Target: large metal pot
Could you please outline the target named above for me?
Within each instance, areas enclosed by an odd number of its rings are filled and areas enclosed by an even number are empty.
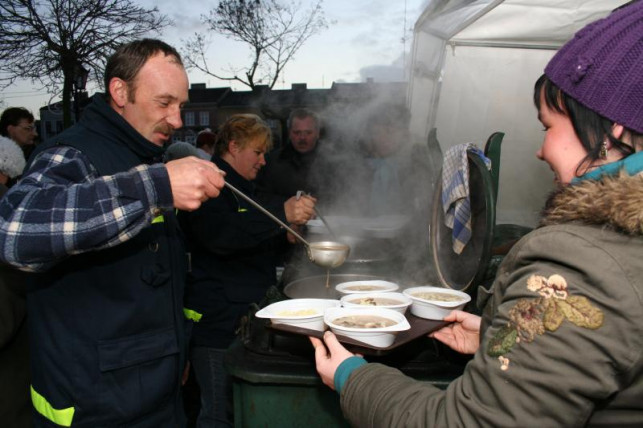
[[[358,274],[380,276],[399,275],[403,265],[396,244],[387,240],[377,240],[351,236],[337,236],[337,241],[346,244],[350,247],[350,252],[342,265],[333,267],[330,272],[334,274]],[[306,247],[300,246],[292,255],[286,264],[283,274],[283,283],[287,284],[294,280],[321,275],[326,276],[328,269],[309,262],[309,255]],[[319,236],[316,238],[324,240],[327,236]]]
[[[397,245],[395,241],[388,239],[369,238],[360,236],[346,235],[341,235],[333,239],[333,240],[347,245],[350,249],[344,262],[348,270],[352,269],[347,265],[355,265],[374,264],[393,260],[398,252]],[[321,235],[316,239],[329,240],[332,238],[327,235]],[[315,245],[316,243],[311,242],[311,245]]]
[[[315,298],[338,299],[342,296],[334,289],[336,285],[343,282],[367,280],[386,280],[388,279],[380,276],[363,274],[330,274],[328,278],[329,287],[326,287],[327,276],[325,275],[306,277],[288,283],[284,288],[284,294],[290,298]]]

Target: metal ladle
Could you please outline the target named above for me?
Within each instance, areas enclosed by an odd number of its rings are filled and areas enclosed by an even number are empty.
[[[316,206],[312,209],[314,209],[316,215],[322,222],[331,235],[334,239],[337,239],[337,237],[326,220],[321,214]],[[300,190],[301,191],[297,191],[296,197],[298,201],[302,195],[307,195],[306,193]]]
[[[329,269],[341,266],[345,261],[350,251],[350,247],[343,243],[332,241],[323,241],[310,243],[290,227],[259,204],[244,193],[226,181],[224,185],[273,220],[290,232],[299,240],[306,245],[308,257],[311,261],[319,266]]]

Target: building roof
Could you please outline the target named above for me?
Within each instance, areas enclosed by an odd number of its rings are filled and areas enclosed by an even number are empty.
[[[190,92],[190,101],[186,107],[196,104],[213,103],[219,108],[243,108],[279,111],[288,111],[296,107],[322,108],[333,102],[363,102],[382,96],[390,100],[403,102],[405,101],[407,82],[374,82],[370,80],[364,83],[333,83],[330,89],[308,89],[305,83],[292,84],[291,89],[271,89],[266,85],[257,85],[254,90],[242,91],[234,91],[230,87],[214,88],[206,88],[201,84],[192,85]]]

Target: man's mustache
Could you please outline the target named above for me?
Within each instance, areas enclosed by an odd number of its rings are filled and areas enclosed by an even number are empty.
[[[165,123],[157,126],[154,130],[156,132],[164,134],[170,136],[174,133],[175,130],[172,125],[168,124],[169,123]]]

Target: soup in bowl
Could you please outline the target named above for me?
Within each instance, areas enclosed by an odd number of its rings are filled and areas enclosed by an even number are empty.
[[[327,299],[303,298],[301,299],[292,299],[280,301],[267,306],[256,313],[255,316],[259,318],[266,318],[270,319],[272,324],[282,324],[309,329],[322,331],[326,328],[323,319],[326,308],[341,306],[339,300]]]
[[[421,286],[404,289],[402,293],[412,299],[411,310],[412,314],[422,318],[434,320],[441,320],[452,311],[461,309],[472,299],[469,295],[460,291],[445,288],[429,286]]]
[[[340,300],[342,306],[347,307],[365,308],[374,307],[378,307],[392,309],[402,313],[405,313],[407,309],[412,303],[412,299],[401,293],[395,292],[385,292],[383,293],[361,293],[345,295]]]
[[[395,310],[375,307],[366,308],[344,307],[330,308],[325,311],[324,317],[324,321],[333,332],[339,335],[346,336],[376,348],[385,348],[391,345],[394,341],[397,333],[410,329],[410,325],[403,314]]]
[[[398,284],[389,281],[377,280],[365,280],[361,281],[355,281],[343,282],[336,285],[335,288],[341,295],[362,293],[391,292],[395,291],[399,288]]]

